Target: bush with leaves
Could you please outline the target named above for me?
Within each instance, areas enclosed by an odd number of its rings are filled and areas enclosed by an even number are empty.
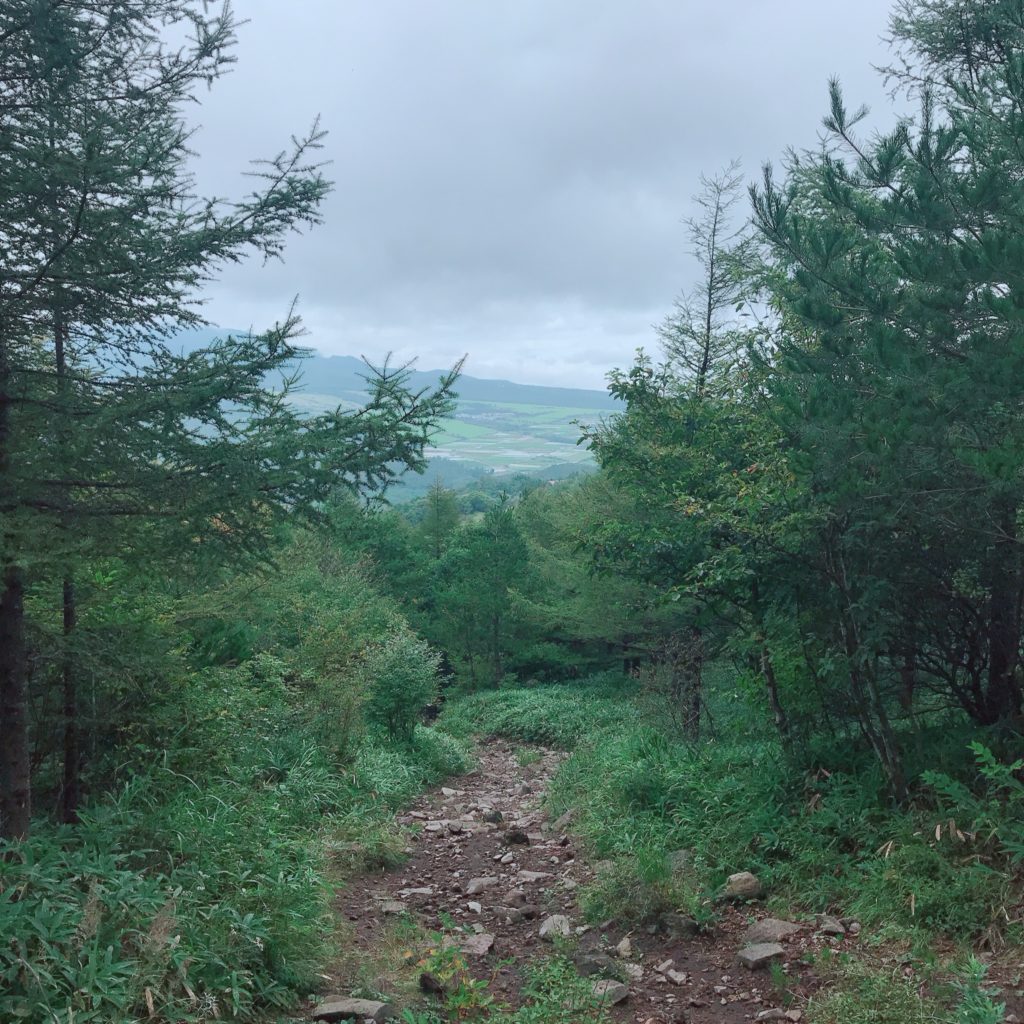
[[[366,650],[360,670],[365,692],[365,712],[368,722],[384,730],[394,740],[406,743],[411,742],[420,711],[438,697],[440,655],[425,641],[407,629],[399,629]]]

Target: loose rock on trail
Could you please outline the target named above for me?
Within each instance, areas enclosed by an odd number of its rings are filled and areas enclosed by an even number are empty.
[[[686,934],[694,928],[627,928],[612,920],[588,926],[578,904],[579,887],[593,879],[594,871],[584,862],[577,841],[566,830],[572,814],[550,823],[543,806],[545,788],[565,755],[545,750],[527,767],[520,766],[514,745],[491,741],[479,747],[475,771],[422,797],[397,822],[421,828],[409,838],[410,857],[400,868],[351,880],[338,897],[338,912],[350,921],[352,943],[370,960],[387,941],[384,930],[404,911],[429,931],[441,932],[445,919],[458,927],[447,930],[444,942],[460,946],[475,976],[489,979],[489,990],[499,1004],[520,1005],[523,966],[561,947],[601,995],[612,1020],[648,1024],[719,1022],[723,1024],[772,1019],[800,1021],[810,979],[798,961],[809,944],[827,942],[813,927],[768,919],[761,930],[751,929],[753,907],[723,906],[711,934]],[[347,999],[353,983],[345,972],[351,957],[332,971],[328,992],[322,1004]],[[757,969],[776,962],[787,965],[787,994],[776,990],[769,971]],[[774,948],[746,955],[745,950],[770,938]]]

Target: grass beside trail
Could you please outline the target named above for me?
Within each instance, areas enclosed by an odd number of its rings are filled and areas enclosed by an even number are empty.
[[[336,882],[353,873],[395,862],[406,843],[393,824],[393,811],[424,788],[468,767],[465,747],[442,732],[421,728],[405,749],[366,738],[345,773],[301,733],[284,730],[265,743],[239,727],[233,739],[225,733],[223,764],[208,763],[202,787],[157,765],[146,775],[136,775],[120,792],[84,811],[77,829],[40,825],[14,856],[0,861],[0,1021],[105,1022],[140,1020],[137,1007],[150,1005],[152,1019],[201,1022],[215,1019],[284,1020],[320,982],[317,973],[334,952],[334,920],[330,904]]]
[[[502,737],[564,749],[574,749],[585,739],[592,739],[611,728],[632,728],[640,722],[639,711],[629,699],[630,684],[616,674],[605,674],[578,685],[552,685],[484,691],[461,697],[448,703],[438,725],[452,735],[463,738],[473,736]]]
[[[771,735],[715,736],[695,745],[668,734],[656,709],[639,700],[631,683],[605,676],[575,684],[500,690],[453,700],[439,724],[456,735],[500,736],[573,750],[556,777],[548,798],[553,816],[574,808],[575,825],[595,862],[605,862],[595,882],[582,893],[583,909],[595,920],[611,916],[639,923],[679,909],[707,922],[715,915],[712,897],[730,872],[754,870],[768,886],[768,908],[783,917],[830,911],[860,919],[869,946],[915,951],[909,962],[934,965],[937,945],[953,946],[978,1009],[973,1016],[937,1017],[897,972],[839,964],[827,966],[833,983],[815,1006],[816,1020],[879,1021],[943,1019],[982,1024],[996,1004],[984,994],[983,972],[971,974],[969,949],[982,943],[1020,944],[1020,879],[1012,853],[1016,805],[995,780],[972,768],[966,736],[950,732],[930,749],[965,774],[961,781],[933,773],[937,765],[917,765],[916,805],[908,811],[892,808],[872,759],[850,738],[841,747],[787,756]],[[964,790],[956,827],[949,829],[948,798],[958,785]],[[971,814],[990,819],[987,833]]]

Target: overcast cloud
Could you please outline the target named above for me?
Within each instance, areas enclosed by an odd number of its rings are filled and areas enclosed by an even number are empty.
[[[298,294],[311,345],[329,354],[417,357],[420,369],[444,366],[468,351],[470,374],[525,382],[600,387],[610,367],[628,364],[637,345],[653,346],[653,327],[694,274],[682,224],[701,171],[713,172],[738,156],[750,178],[789,146],[813,146],[825,106],[827,78],[840,75],[851,104],[867,101],[882,116],[889,102],[873,65],[884,61],[889,0],[283,0],[236,0],[236,13],[250,22],[241,29],[237,68],[203,97],[197,141],[202,187],[235,195],[247,158],[272,153],[321,113],[335,190],[326,204],[324,226],[291,240],[284,265],[234,267],[211,289],[208,313],[222,327],[267,326]]]

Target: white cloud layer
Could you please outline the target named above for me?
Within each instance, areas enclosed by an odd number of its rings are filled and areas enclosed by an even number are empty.
[[[468,372],[529,382],[601,387],[608,368],[628,363],[637,345],[655,345],[652,327],[694,274],[682,225],[699,177],[740,156],[752,178],[766,159],[777,160],[787,146],[812,146],[817,139],[829,75],[840,75],[852,105],[869,101],[887,124],[884,84],[870,65],[884,61],[888,0],[629,0],[237,0],[242,27],[236,70],[201,99],[197,145],[201,186],[224,195],[238,191],[247,158],[271,154],[319,114],[330,133],[324,153],[335,188],[325,207],[325,225],[290,242],[284,265],[234,267],[210,288],[208,312],[222,327],[260,326],[282,314],[296,294],[314,346],[327,353],[418,356],[421,368],[442,366],[468,351]]]

